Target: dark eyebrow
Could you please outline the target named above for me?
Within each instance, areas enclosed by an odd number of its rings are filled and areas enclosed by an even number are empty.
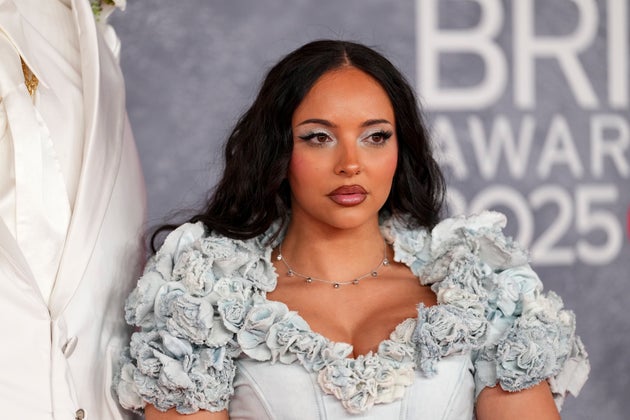
[[[362,127],[366,127],[379,124],[383,124],[383,123],[387,124],[392,125],[388,120],[384,119],[371,119],[373,120],[368,120],[361,124]]]
[[[331,122],[327,120],[321,119],[308,119],[299,123],[298,126],[308,124],[320,124],[329,127],[334,128],[337,126]],[[384,119],[372,119],[366,121],[361,124],[362,127],[366,127],[379,124],[383,124],[383,123],[387,124],[392,125],[388,120]]]
[[[308,119],[299,123],[298,126],[304,125],[307,124],[320,124],[329,127],[333,128],[337,126],[331,122],[327,120],[319,119]]]

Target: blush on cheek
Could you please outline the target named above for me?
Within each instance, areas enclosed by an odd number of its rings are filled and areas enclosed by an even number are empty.
[[[308,187],[308,183],[312,182],[314,172],[316,172],[315,163],[309,159],[294,153],[289,163],[287,177],[293,189],[294,187],[303,188]]]
[[[302,173],[304,170],[304,160],[298,156],[293,156],[290,161],[289,163],[288,172],[289,176],[295,177],[297,173],[298,174]]]
[[[395,170],[397,166],[398,161],[398,157],[397,154],[394,154],[389,161],[389,165],[390,164],[392,169]]]
[[[315,158],[307,155],[307,156],[300,154],[293,153],[293,154],[289,163],[289,174],[294,174],[294,176],[300,176],[297,174],[305,174],[316,173],[320,170],[321,164],[320,159]]]
[[[303,161],[303,157],[298,153],[297,154],[295,150],[293,150],[289,163],[289,170],[293,170],[300,167]]]
[[[395,172],[397,168],[398,158],[397,154],[394,154],[383,161],[383,169],[389,172],[393,175]]]

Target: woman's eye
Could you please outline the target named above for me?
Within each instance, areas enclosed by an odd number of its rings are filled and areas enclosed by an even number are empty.
[[[331,137],[327,133],[319,132],[315,132],[304,135],[298,137],[303,140],[314,145],[322,145],[331,141],[332,141]]]
[[[385,131],[378,131],[380,132],[373,133],[368,136],[368,139],[370,143],[377,145],[382,145],[387,142],[387,140],[391,137],[392,133],[393,132]]]
[[[314,138],[317,142],[323,143],[326,142],[329,138],[327,134],[321,133],[317,133]]]
[[[371,136],[373,142],[378,143],[385,141],[385,139],[381,132],[376,134],[374,134]]]

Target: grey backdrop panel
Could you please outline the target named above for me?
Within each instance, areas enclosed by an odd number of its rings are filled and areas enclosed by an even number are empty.
[[[518,10],[516,0],[378,1],[357,0],[297,1],[204,1],[130,0],[125,13],[117,13],[112,20],[122,41],[122,65],[126,77],[128,108],[147,181],[150,225],[161,223],[174,211],[198,207],[221,173],[221,144],[232,126],[254,97],[264,72],[280,57],[305,42],[319,38],[353,39],[375,47],[389,57],[415,84],[429,118],[452,190],[450,210],[469,212],[487,206],[506,212],[510,219],[507,231],[534,249],[533,263],[548,289],[558,292],[578,317],[578,330],[591,356],[592,375],[578,399],[568,398],[562,414],[565,419],[625,419],[630,409],[630,324],[626,310],[630,305],[630,248],[628,237],[629,173],[628,118],[628,0],[523,1]],[[545,48],[546,39],[564,41],[567,49],[575,48],[562,65],[556,56],[535,56]],[[447,54],[441,44],[447,31],[462,31]],[[532,15],[531,43],[523,39],[528,12]],[[434,63],[438,67],[436,80],[423,79]],[[582,30],[579,49],[568,41]],[[584,78],[573,83],[567,75],[581,72]],[[468,101],[478,86],[484,86],[476,100]],[[489,25],[485,36],[477,30],[485,22]],[[448,100],[446,90],[454,88],[456,95]],[[594,10],[596,28],[588,21]],[[523,46],[532,54],[524,57]]]

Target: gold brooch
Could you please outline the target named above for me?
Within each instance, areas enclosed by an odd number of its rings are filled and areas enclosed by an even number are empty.
[[[25,84],[29,93],[32,98],[38,86],[39,82],[37,78],[23,60],[21,59],[22,68],[24,76]]]

